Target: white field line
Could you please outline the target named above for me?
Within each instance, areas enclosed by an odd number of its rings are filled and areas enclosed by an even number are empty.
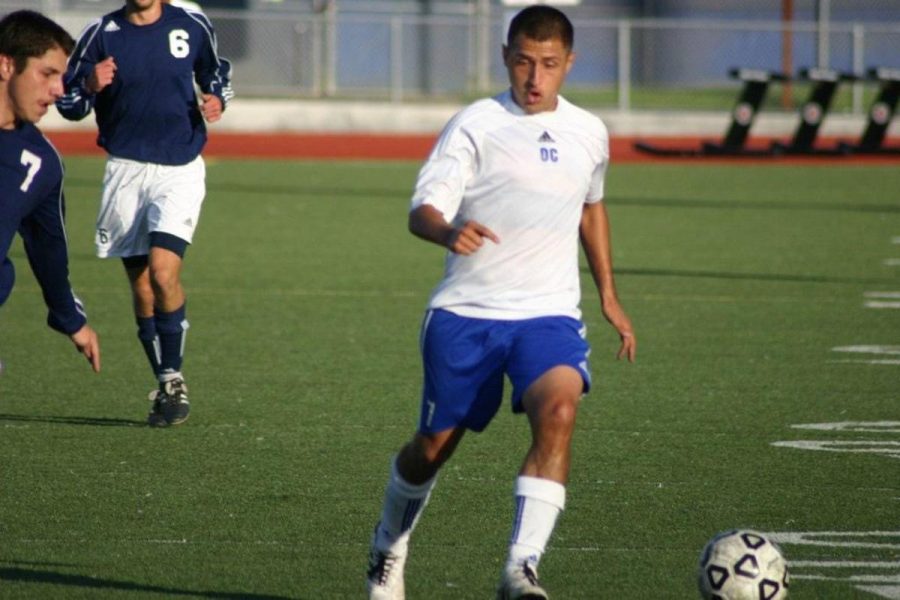
[[[765,535],[777,543],[788,546],[792,545],[847,548],[862,548],[900,550],[900,531],[876,530],[878,531],[788,531],[766,532]],[[858,541],[872,538],[885,538],[892,541],[883,542],[875,541]]]
[[[849,353],[877,354],[880,355],[900,355],[900,346],[896,345],[852,345],[848,346],[840,346],[831,348],[832,352]]]
[[[870,292],[865,292],[863,296],[867,298],[886,299],[900,299],[900,291],[886,291],[882,292],[872,291]]]
[[[900,585],[895,586],[856,586],[856,588],[862,591],[876,595],[889,600],[900,600]]]
[[[855,364],[886,365],[900,365],[900,359],[892,360],[885,359],[883,360],[833,360],[828,362],[832,364],[846,364],[850,363]]]
[[[900,421],[845,421],[841,422],[800,424],[796,424],[789,426],[793,429],[798,429],[824,431],[840,431],[863,432],[892,433],[900,433]]]
[[[864,308],[875,309],[900,309],[900,301],[895,302],[881,301],[868,301],[864,303]]]
[[[843,569],[848,568],[887,569],[895,569],[900,570],[900,561],[852,561],[830,560],[819,561],[815,560],[790,560],[788,565],[792,568],[839,568]]]
[[[805,580],[834,581],[839,581],[855,583],[900,583],[900,574],[894,575],[852,575],[844,577],[840,576],[833,576],[809,574],[796,574],[792,572],[790,575],[790,579]]]
[[[883,265],[893,267],[900,266],[900,258],[889,258],[883,260]]]
[[[852,441],[804,440],[795,440],[793,441],[780,441],[772,442],[771,446],[805,450],[847,453],[879,454],[894,458],[900,459],[900,442],[870,440],[862,441],[858,440]]]

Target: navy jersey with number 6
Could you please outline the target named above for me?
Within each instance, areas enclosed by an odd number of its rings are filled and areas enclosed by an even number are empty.
[[[124,8],[108,14],[88,25],[82,33],[71,57],[65,78],[66,95],[57,102],[58,111],[67,119],[80,121],[94,109],[99,130],[98,143],[112,156],[157,164],[174,165],[187,164],[199,155],[206,141],[206,128],[198,105],[194,87],[195,80],[202,92],[217,95],[224,105],[229,95],[226,89],[229,65],[218,58],[214,31],[208,19],[202,14],[163,4],[161,18],[150,25],[135,25],[127,21]],[[95,95],[86,90],[86,82],[96,64],[109,57],[113,58],[116,68],[112,83]]]
[[[68,277],[68,260],[67,241],[64,226],[64,200],[62,190],[63,168],[59,155],[50,143],[33,124],[21,122],[13,129],[0,129],[0,258],[0,306],[6,300],[12,289],[15,278],[13,266],[7,255],[16,231],[22,236],[30,265],[42,290],[45,302],[49,308],[48,325],[65,334],[76,333],[86,322],[82,307],[72,292]]]

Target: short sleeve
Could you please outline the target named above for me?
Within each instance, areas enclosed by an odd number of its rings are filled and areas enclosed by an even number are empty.
[[[411,210],[425,204],[432,205],[441,212],[447,221],[451,221],[458,211],[467,185],[477,170],[478,153],[475,141],[454,118],[448,125],[440,136],[428,159],[420,171],[416,183],[411,204]]]
[[[584,202],[591,204],[602,201],[605,191],[605,179],[610,157],[608,136],[603,134],[599,142],[600,152],[592,174],[587,196]]]

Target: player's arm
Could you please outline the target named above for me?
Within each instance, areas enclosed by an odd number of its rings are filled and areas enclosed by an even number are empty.
[[[232,73],[232,67],[229,60],[218,57],[216,49],[217,45],[215,33],[211,22],[201,13],[193,13],[193,17],[202,24],[203,34],[201,47],[194,64],[194,76],[201,93],[201,111],[206,121],[211,123],[220,119],[228,103],[233,98],[234,93],[231,81]]]
[[[612,265],[610,231],[609,221],[605,205],[602,201],[584,204],[580,228],[580,238],[592,275],[600,297],[602,311],[606,319],[616,328],[621,340],[621,345],[617,355],[618,358],[627,357],[630,362],[634,362],[637,344],[631,322],[619,303],[616,291]]]
[[[86,27],[79,39],[74,50],[69,59],[67,71],[64,77],[65,94],[55,103],[59,113],[68,120],[81,120],[90,113],[94,105],[96,95],[114,81],[116,67],[114,57],[102,57],[99,45],[99,34],[102,21],[98,20]]]
[[[498,236],[487,227],[475,221],[468,221],[460,227],[455,227],[448,223],[441,212],[433,206],[428,204],[424,204],[412,210],[409,214],[408,224],[410,232],[419,237],[445,247],[456,254],[469,255],[477,251],[484,244],[485,238],[495,243],[500,243]]]
[[[29,215],[22,222],[18,230],[23,239],[28,261],[41,289],[45,303],[48,308],[48,325],[55,330],[69,336],[77,348],[89,361],[96,372],[100,371],[100,352],[96,332],[88,325],[84,308],[72,291],[69,281],[67,243],[63,220],[64,205],[59,186]]]

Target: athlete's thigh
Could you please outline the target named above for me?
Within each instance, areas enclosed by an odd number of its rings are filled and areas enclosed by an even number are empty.
[[[95,236],[95,244],[97,255],[101,257],[126,257],[148,254],[148,233],[146,219],[148,207],[143,188],[147,170],[147,164],[123,159],[110,158],[106,163],[100,207],[97,220]]]
[[[442,310],[428,312],[422,326],[421,349],[424,372],[424,380],[419,431],[428,434],[459,427],[479,431],[484,429],[496,413],[500,405],[503,389],[503,372],[506,350],[493,333],[498,323],[489,320],[464,318]]]
[[[152,199],[152,206],[148,215],[148,227],[150,231],[170,234],[186,241],[191,242],[199,220],[202,204],[206,194],[205,177],[205,163],[199,155],[194,161],[185,165],[173,166],[158,165],[151,180],[148,185]]]
[[[526,390],[546,373],[557,366],[569,366],[579,373],[583,381],[583,392],[587,392],[592,384],[588,362],[589,346],[585,338],[585,327],[580,321],[567,317],[545,317],[522,321],[517,328],[507,367],[507,373],[513,386],[512,404],[514,412],[523,412],[522,399]]]

